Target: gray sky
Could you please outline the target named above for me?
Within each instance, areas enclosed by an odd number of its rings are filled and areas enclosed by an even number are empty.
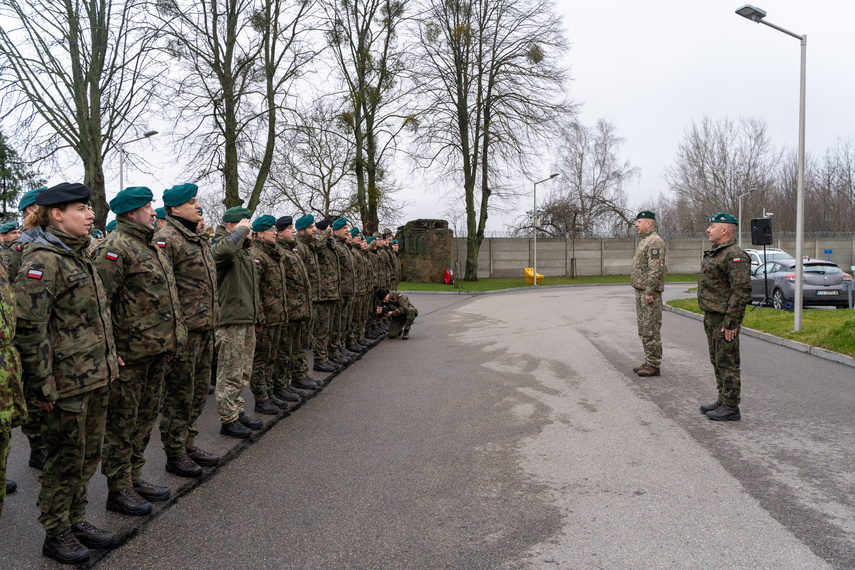
[[[661,174],[673,159],[685,129],[706,115],[714,119],[752,115],[766,120],[773,145],[796,147],[798,136],[799,72],[799,40],[736,15],[735,10],[742,5],[739,1],[709,0],[560,0],[555,4],[563,16],[571,48],[567,59],[573,77],[568,93],[574,101],[583,103],[580,118],[588,126],[601,117],[611,121],[626,141],[621,154],[641,169],[641,178],[627,189],[631,204],[639,203],[667,190]],[[841,139],[855,136],[855,115],[849,107],[855,99],[855,80],[853,76],[855,8],[854,0],[826,0],[820,4],[801,0],[758,0],[771,22],[808,37],[807,64],[807,119],[806,142],[808,152],[818,155]],[[152,176],[129,168],[125,175],[126,185],[148,185],[158,198],[164,188],[180,181],[170,159],[160,160],[168,153],[166,135],[135,144],[127,150],[141,153],[156,165]],[[439,193],[428,191],[412,177],[402,177],[406,189],[404,197],[412,202],[401,214],[401,221],[427,217],[442,217],[448,208]],[[490,217],[487,230],[500,231],[520,212],[531,209],[530,198],[521,198],[515,211]],[[118,165],[108,174],[108,185],[118,185]],[[551,156],[544,155],[543,178],[547,176]],[[532,181],[519,179],[519,188],[529,191]],[[546,183],[537,189],[542,197],[551,190]],[[50,183],[58,182],[62,175],[51,175]]]

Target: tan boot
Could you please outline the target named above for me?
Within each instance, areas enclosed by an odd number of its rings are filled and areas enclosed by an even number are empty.
[[[633,367],[632,370],[635,373],[637,373],[646,366],[646,363],[644,363],[636,367]]]
[[[654,367],[646,364],[637,371],[637,375],[643,377],[660,376],[660,370],[658,367]]]

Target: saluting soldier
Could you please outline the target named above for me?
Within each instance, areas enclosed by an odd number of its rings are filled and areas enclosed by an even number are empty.
[[[306,333],[303,337],[304,347],[306,351],[314,345],[314,337],[318,319],[320,299],[320,287],[321,279],[317,251],[326,246],[315,239],[317,232],[314,222],[314,215],[306,214],[297,219],[294,225],[297,231],[296,242],[297,252],[305,266],[311,283],[311,292],[312,310],[311,319],[304,324],[307,328]],[[322,361],[315,352],[313,370],[324,372],[333,372],[338,369],[338,366],[327,361]],[[314,382],[310,380],[303,381],[295,378],[292,383],[293,387],[303,390],[316,390],[320,387]]]
[[[371,343],[362,342],[365,329],[365,324],[368,311],[366,304],[366,298],[368,294],[368,288],[366,260],[362,247],[360,229],[355,227],[350,230],[351,239],[348,245],[351,250],[354,263],[355,289],[351,327],[348,332],[346,348],[354,353],[359,351],[353,349],[364,349]]]
[[[24,421],[27,415],[27,407],[21,382],[21,364],[19,355],[13,344],[16,323],[15,304],[12,287],[4,269],[0,266],[0,361],[2,365],[0,369],[0,482],[6,483],[0,487],[0,514],[1,516],[6,494],[16,491],[17,483],[6,478],[7,468],[7,460],[10,448],[10,430]]]
[[[337,317],[333,323],[331,338],[331,354],[347,359],[351,359],[364,352],[364,348],[351,345],[351,348],[346,347],[354,316],[356,285],[356,270],[355,263],[349,244],[351,238],[349,225],[346,218],[339,218],[333,222],[332,227],[335,251],[338,258],[340,274],[340,292],[341,298]]]
[[[196,230],[197,224],[203,218],[196,197],[199,187],[189,183],[174,186],[163,193],[163,201],[167,214],[167,224],[155,233],[154,242],[170,259],[182,310],[182,317],[188,331],[186,344],[167,367],[164,385],[162,416],[160,426],[161,438],[167,458],[166,471],[184,477],[199,477],[202,473],[202,466],[213,466],[219,462],[219,456],[197,448],[196,439],[198,432],[197,421],[207,400],[213,349],[214,329],[219,319],[219,307],[215,264],[207,238]]]
[[[41,192],[36,199],[37,210],[28,217],[27,226],[33,228],[33,238],[27,247],[15,285],[17,321],[15,344],[20,352],[24,373],[44,412],[41,422],[41,432],[47,447],[47,456],[38,500],[39,520],[46,532],[42,553],[64,563],[77,564],[90,558],[89,548],[102,548],[113,542],[115,536],[86,522],[87,486],[100,460],[105,426],[109,383],[118,377],[118,368],[109,308],[102,283],[86,253],[94,214],[89,206],[90,192],[86,184],[62,183]]]
[[[187,336],[171,262],[161,248],[153,245],[154,227],[153,193],[146,187],[131,187],[120,191],[110,203],[110,207],[117,217],[117,229],[100,244],[93,256],[93,262],[104,285],[110,306],[117,353],[125,364],[119,369],[119,380],[110,386],[102,468],[108,483],[107,510],[133,516],[148,514],[152,509],[151,502],[164,501],[170,497],[171,489],[142,480],[145,454],[157,416],[167,362],[183,349]]]
[[[333,353],[331,340],[341,299],[340,286],[340,268],[332,234],[332,220],[324,219],[316,224],[317,229],[321,232],[315,239],[316,248],[315,252],[317,256],[319,269],[319,299],[314,327],[313,354],[316,362],[329,363],[340,367],[349,364],[350,360]]]
[[[750,258],[737,244],[738,221],[733,215],[719,212],[711,216],[707,232],[709,241],[714,244],[710,250],[705,251],[698,283],[698,306],[704,313],[704,328],[707,336],[711,362],[715,371],[718,393],[716,403],[700,406],[700,411],[713,421],[737,421],[742,418],[739,407],[741,391],[739,332],[747,305],[750,301]]]
[[[366,238],[366,243],[367,259],[370,266],[371,284],[371,288],[370,303],[371,301],[369,329],[365,336],[370,339],[376,339],[382,336],[385,332],[382,326],[382,315],[376,309],[380,306],[381,302],[376,295],[379,290],[384,287],[383,268],[383,263],[378,250],[377,236],[373,235]]]
[[[638,332],[645,354],[645,363],[632,369],[638,375],[644,377],[659,376],[662,357],[661,327],[662,319],[662,294],[664,290],[665,272],[665,242],[656,232],[654,212],[649,211],[641,211],[636,218],[636,229],[641,238],[636,250],[631,271],[631,285],[635,289]]]

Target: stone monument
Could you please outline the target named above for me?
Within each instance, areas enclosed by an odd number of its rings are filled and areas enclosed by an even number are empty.
[[[399,249],[402,265],[402,281],[425,283],[443,283],[445,268],[452,268],[452,245],[453,231],[448,228],[448,222],[444,220],[426,219],[418,219],[399,226],[396,237],[399,243]]]

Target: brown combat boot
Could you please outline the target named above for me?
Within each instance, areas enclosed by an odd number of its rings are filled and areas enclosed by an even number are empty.
[[[634,373],[638,373],[639,371],[640,370],[646,366],[646,362],[638,366],[632,368],[632,370]]]
[[[638,376],[645,377],[660,376],[660,370],[658,367],[654,367],[646,364],[638,370],[637,373]]]

